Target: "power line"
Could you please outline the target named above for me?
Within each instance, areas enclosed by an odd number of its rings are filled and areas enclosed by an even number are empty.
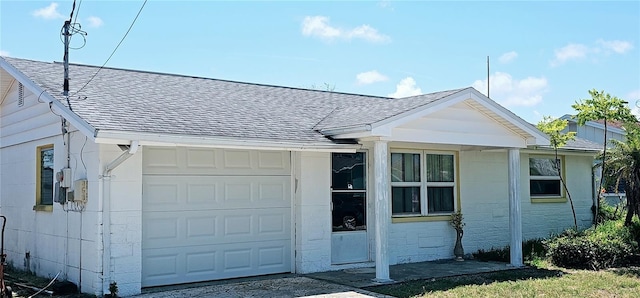
[[[100,67],[84,85],[73,94],[77,94],[85,88],[96,76],[100,71],[107,64],[129,33],[134,25],[146,4],[148,0],[144,0],[144,1],[137,14],[126,32],[120,41],[106,60]]]
[[[80,0],[78,3],[76,14],[76,16],[73,22],[73,24],[76,24],[77,19],[80,11],[81,3],[82,5],[82,0]],[[75,0],[74,1],[75,3]],[[75,4],[74,5],[75,7]]]

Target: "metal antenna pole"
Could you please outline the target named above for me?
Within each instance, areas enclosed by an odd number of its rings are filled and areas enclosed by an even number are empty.
[[[70,38],[69,29],[71,22],[71,20],[67,20],[69,21],[65,21],[64,28],[64,60],[63,58],[64,66],[64,73],[63,94],[65,96],[69,96],[69,48]]]
[[[490,69],[489,56],[487,56],[487,97],[490,98]]]

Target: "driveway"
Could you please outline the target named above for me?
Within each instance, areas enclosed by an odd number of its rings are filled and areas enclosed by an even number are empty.
[[[392,297],[385,295],[371,292],[347,286],[305,277],[282,277],[280,278],[274,278],[249,281],[241,281],[234,283],[217,284],[197,287],[171,290],[153,291],[135,296],[137,298],[163,298],[186,297],[211,297],[228,298],[251,297],[311,297],[334,298],[343,298],[352,297],[356,298],[373,297]]]

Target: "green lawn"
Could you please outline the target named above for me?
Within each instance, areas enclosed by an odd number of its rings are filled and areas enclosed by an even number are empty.
[[[573,297],[640,297],[640,267],[596,271],[557,269],[529,268],[482,274],[471,275],[429,280],[413,281],[400,284],[367,288],[367,290],[397,297]]]

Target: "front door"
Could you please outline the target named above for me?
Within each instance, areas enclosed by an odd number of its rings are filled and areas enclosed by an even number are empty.
[[[355,153],[332,153],[332,196],[331,200],[332,214],[332,264],[340,264],[369,261],[366,209],[366,155],[363,151]]]

